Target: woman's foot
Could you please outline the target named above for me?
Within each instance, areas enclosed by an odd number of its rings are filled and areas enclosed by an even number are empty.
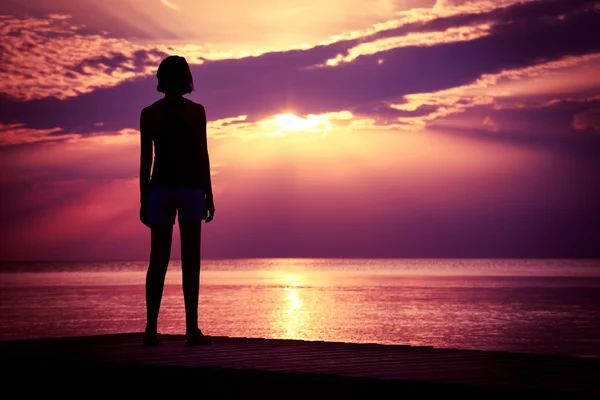
[[[213,344],[209,337],[205,336],[201,331],[202,330],[198,329],[190,333],[186,333],[186,345],[191,345],[195,346],[204,345],[209,345]]]
[[[157,332],[144,332],[143,335],[143,344],[146,346],[156,346],[160,344],[161,343],[160,336]]]

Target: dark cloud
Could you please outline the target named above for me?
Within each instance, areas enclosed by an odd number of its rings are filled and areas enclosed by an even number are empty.
[[[467,135],[472,138],[477,138],[481,140],[507,142],[538,149],[545,149],[561,153],[566,156],[575,156],[583,162],[591,162],[594,167],[589,169],[597,171],[591,175],[600,178],[596,172],[600,172],[600,135],[592,134],[591,129],[579,129],[574,123],[574,116],[585,114],[589,110],[600,109],[600,100],[568,101],[558,102],[542,107],[504,108],[495,108],[487,106],[475,106],[462,113],[449,116],[444,119],[431,122],[429,126],[438,131],[442,131],[455,135]],[[480,121],[480,125],[472,124],[472,128],[466,129],[463,125],[452,123],[459,120]],[[497,130],[486,129],[484,122],[487,118],[497,122]]]
[[[134,53],[132,58],[118,52],[111,52],[110,54],[87,59],[71,68],[74,71],[79,74],[89,75],[93,72],[86,72],[86,68],[90,67],[90,71],[97,71],[101,65],[103,73],[110,74],[117,70],[139,72],[141,72],[145,70],[147,66],[154,66],[151,55],[165,58],[166,54],[160,51],[147,51],[139,50]],[[133,64],[130,66],[125,66],[129,64]]]
[[[598,0],[546,0],[542,2],[538,1],[519,3],[485,12],[459,14],[446,17],[441,17],[431,20],[405,24],[399,27],[378,32],[357,40],[364,41],[400,36],[416,32],[443,31],[447,29],[486,23],[493,23],[503,25],[541,19],[549,19],[553,20],[559,17],[584,12],[592,11],[594,5],[598,4]]]
[[[581,110],[573,115],[573,128],[577,130],[593,132],[600,132],[600,102],[596,102],[596,104],[587,104],[585,109]]]
[[[354,114],[359,117],[363,117],[375,119],[378,124],[385,124],[397,122],[396,119],[400,117],[417,117],[429,115],[437,110],[439,106],[429,105],[425,105],[418,107],[414,110],[401,110],[392,108],[385,104],[378,103],[364,105],[359,107],[355,107],[352,109]]]

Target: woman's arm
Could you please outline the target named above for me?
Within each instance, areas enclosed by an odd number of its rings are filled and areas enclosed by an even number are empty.
[[[210,170],[210,161],[208,149],[207,132],[207,122],[206,113],[204,107],[200,105],[200,112],[201,116],[200,121],[201,149],[200,149],[203,160],[203,170],[206,175],[204,177],[205,186],[204,189],[206,194],[212,196],[212,186]]]
[[[207,130],[207,122],[206,113],[204,107],[201,105],[199,106],[201,115],[200,123],[201,135],[201,154],[204,163],[203,168],[204,173],[206,174],[204,178],[205,186],[204,188],[206,196],[206,203],[208,214],[205,222],[210,222],[214,217],[215,208],[212,187],[210,160],[208,149]]]
[[[151,125],[148,120],[149,116],[148,111],[145,107],[141,114],[140,121],[140,169],[139,174],[140,196],[140,201],[143,207],[145,206],[148,194],[150,181],[153,158],[153,148],[152,137],[150,129]]]

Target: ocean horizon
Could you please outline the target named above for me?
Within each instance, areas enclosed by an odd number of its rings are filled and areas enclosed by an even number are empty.
[[[596,357],[600,357],[600,259],[274,259],[202,260],[199,314],[201,327],[206,334],[218,336],[275,338],[407,345]],[[35,262],[0,262],[0,340],[89,335],[143,331],[145,322],[144,284],[147,261],[35,261]],[[159,332],[175,334],[185,331],[180,261],[173,260],[168,269],[159,322]]]

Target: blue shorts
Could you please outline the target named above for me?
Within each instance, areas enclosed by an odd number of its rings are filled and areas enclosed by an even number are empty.
[[[174,224],[176,213],[179,221],[197,221],[204,220],[207,216],[205,193],[202,189],[187,187],[158,186],[151,189],[148,195],[147,214],[148,223]]]

